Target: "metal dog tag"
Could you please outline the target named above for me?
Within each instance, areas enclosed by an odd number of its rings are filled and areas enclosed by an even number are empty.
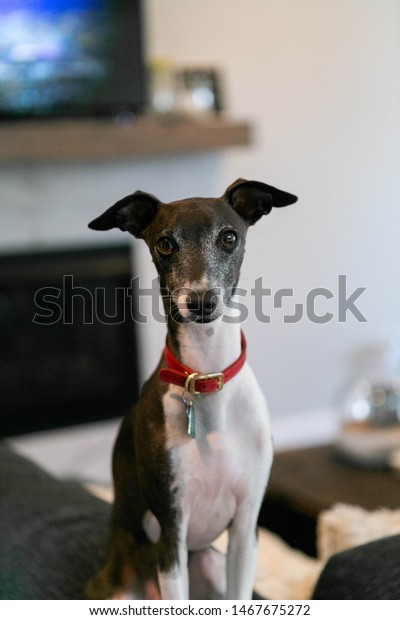
[[[188,433],[191,438],[195,438],[195,411],[194,404],[192,400],[183,398],[183,401],[186,407],[186,413],[188,421]]]

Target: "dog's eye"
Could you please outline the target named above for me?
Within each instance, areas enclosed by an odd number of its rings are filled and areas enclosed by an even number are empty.
[[[236,246],[238,239],[236,232],[232,230],[226,230],[224,231],[223,231],[220,237],[220,242],[221,246],[225,249],[232,249]]]
[[[176,251],[176,245],[174,241],[170,238],[168,236],[164,236],[157,240],[156,247],[159,252],[164,255],[169,255]]]

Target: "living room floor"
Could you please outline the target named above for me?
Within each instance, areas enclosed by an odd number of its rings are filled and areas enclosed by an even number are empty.
[[[17,452],[33,460],[50,473],[57,476],[73,478],[105,485],[111,485],[111,455],[120,420],[114,419],[108,421],[31,434],[13,438],[9,441]],[[274,443],[276,451],[329,443],[335,440],[337,429],[337,418],[331,410],[325,410],[309,412],[272,419]]]

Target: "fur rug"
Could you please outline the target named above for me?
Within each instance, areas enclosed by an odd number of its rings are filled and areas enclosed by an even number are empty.
[[[400,533],[400,510],[381,509],[369,512],[357,506],[337,504],[330,510],[322,513],[319,519],[317,531],[317,540],[318,556],[324,563],[335,553],[385,537]]]
[[[318,556],[315,560],[302,553],[292,549],[278,538],[267,532],[260,540],[260,550],[259,567],[257,577],[257,591],[267,598],[274,599],[304,600],[311,598],[316,582],[322,569],[329,558],[335,553],[385,537],[400,533],[400,510],[381,509],[369,512],[357,506],[338,504],[320,515],[317,527],[317,544]]]

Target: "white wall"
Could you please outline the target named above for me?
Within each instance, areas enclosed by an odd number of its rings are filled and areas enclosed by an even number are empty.
[[[283,323],[282,311],[272,309],[271,300],[265,300],[265,312],[271,314],[271,324],[257,322],[252,313],[245,325],[251,361],[266,392],[274,417],[308,411],[319,412],[332,404],[333,393],[344,377],[351,354],[359,348],[397,334],[400,313],[400,246],[398,239],[400,224],[398,168],[400,156],[400,4],[393,0],[184,0],[147,0],[149,51],[152,56],[167,56],[180,63],[215,64],[223,69],[228,110],[232,116],[250,120],[254,127],[254,146],[222,154],[167,158],[119,164],[11,167],[0,168],[0,241],[4,247],[117,240],[118,233],[103,236],[86,230],[87,222],[117,199],[139,187],[167,200],[190,195],[220,195],[228,184],[239,176],[261,180],[298,194],[299,203],[265,217],[250,231],[241,285],[251,289],[256,278],[262,275],[265,288],[294,288],[294,298],[283,301],[288,314],[296,303],[304,303],[308,291],[317,287],[330,288],[336,297],[338,274],[347,274],[349,291],[361,286],[367,288],[356,303],[369,322],[360,324],[351,316],[346,324],[333,320],[320,326],[305,319],[295,324]],[[144,329],[144,373],[150,369],[160,352],[163,327],[153,326]],[[137,242],[142,270],[148,280],[154,275],[144,246]],[[316,312],[336,311],[335,300],[320,301]]]
[[[280,313],[266,300],[266,312],[271,309],[271,325],[249,321],[246,326],[252,360],[267,392],[273,414],[323,408],[331,403],[353,351],[398,333],[400,310],[399,178],[400,147],[400,4],[394,0],[231,0],[151,0],[147,3],[150,19],[150,50],[156,56],[168,56],[180,62],[217,64],[224,70],[228,107],[233,115],[252,120],[255,130],[255,147],[224,158],[217,193],[238,176],[261,179],[298,194],[299,202],[264,219],[251,231],[242,280],[243,286],[250,286],[259,275],[273,292],[282,287],[294,288],[295,299],[283,302],[289,314],[295,303],[303,303],[309,290],[318,287],[330,288],[336,295],[338,274],[347,274],[349,288],[366,287],[357,304],[369,323],[359,323],[350,315],[347,323],[331,322],[320,326],[305,320],[294,325],[284,324]],[[316,312],[336,311],[335,302],[320,300]]]

